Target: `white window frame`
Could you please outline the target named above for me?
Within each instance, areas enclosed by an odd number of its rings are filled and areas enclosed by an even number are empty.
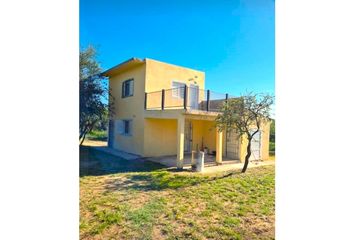
[[[184,97],[184,91],[183,87],[186,86],[186,83],[177,81],[172,81],[172,97],[177,98],[183,99]],[[173,85],[177,85],[176,84],[180,86],[175,86]]]

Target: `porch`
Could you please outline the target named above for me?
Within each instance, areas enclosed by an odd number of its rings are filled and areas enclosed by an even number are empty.
[[[169,155],[171,156],[151,157],[145,158],[146,160],[158,163],[168,167],[177,167],[176,155]],[[216,166],[221,166],[216,163],[216,157],[212,155],[206,154],[204,157],[204,165],[206,168]],[[186,153],[184,154],[183,163],[183,168],[188,170],[191,166],[192,153]],[[224,165],[241,163],[239,159],[233,159],[225,157],[222,160],[222,164]]]
[[[191,162],[191,152],[205,151],[205,166],[212,166],[233,163],[239,163],[239,149],[240,145],[234,141],[229,141],[228,136],[224,131],[217,131],[215,119],[218,113],[212,112],[207,113],[194,110],[171,109],[167,111],[155,110],[145,111],[145,155],[147,159],[152,161],[157,162],[169,167],[176,167],[179,169],[190,166]]]

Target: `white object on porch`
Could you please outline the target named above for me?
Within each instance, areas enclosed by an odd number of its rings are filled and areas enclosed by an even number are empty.
[[[204,153],[205,152],[201,151],[200,150],[199,155],[196,162],[196,172],[203,172],[204,170]]]

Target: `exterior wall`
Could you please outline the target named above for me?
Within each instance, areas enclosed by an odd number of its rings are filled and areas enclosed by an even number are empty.
[[[159,91],[162,89],[168,89],[172,88],[172,81],[176,81],[185,83],[188,87],[195,81],[199,86],[200,89],[204,89],[204,82],[205,76],[204,72],[199,71],[174,65],[165,63],[150,59],[146,59],[146,82],[145,91],[148,92]],[[193,81],[187,81],[193,77]]]
[[[161,90],[165,88],[165,107],[170,109],[183,107],[183,98],[173,97],[171,87],[172,89],[172,82],[175,81],[179,82],[184,83],[189,87],[191,84],[195,84],[199,86],[199,89],[204,89],[205,76],[204,72],[169,64],[149,59],[146,59],[146,80],[145,91],[149,93],[148,97],[147,106],[148,109],[157,108],[161,108]],[[204,98],[203,94],[200,90],[199,99]],[[193,79],[190,81],[188,80]]]
[[[118,134],[116,128],[114,135],[114,148],[120,150],[140,155],[143,155],[143,151],[144,121],[144,106],[145,72],[145,63],[135,67],[127,70],[116,75],[110,77],[109,85],[112,90],[112,94],[114,98],[114,102],[115,116],[112,118],[115,120],[128,119],[132,119],[132,136],[126,136]],[[127,80],[132,78],[134,79],[134,89],[133,96],[122,98],[122,83]]]
[[[204,127],[204,121],[198,120],[190,120],[192,123],[192,145],[191,150],[192,150],[196,151],[201,149],[202,147],[202,142]]]
[[[154,108],[152,107],[161,108],[161,89],[171,89],[173,80],[184,83],[188,86],[196,82],[200,89],[204,89],[204,79],[205,75],[204,72],[194,70],[157,61],[150,59],[146,59],[146,70],[145,87],[144,92],[150,92],[159,91],[148,95],[147,108]],[[144,156],[155,156],[172,155],[176,154],[177,148],[177,118],[169,120],[145,119],[144,126],[145,131],[144,138]],[[172,98],[172,91],[165,91],[165,106],[183,106],[183,99],[177,98]],[[194,81],[187,81],[193,77]]]
[[[208,147],[209,151],[216,151],[216,133],[215,122],[213,121],[204,121],[203,130],[203,138],[204,146]]]
[[[177,120],[173,119],[145,119],[144,124],[144,156],[147,157],[159,156],[170,155],[175,155],[177,152]]]
[[[145,119],[144,126],[144,156],[147,157],[165,156],[170,155],[175,155],[177,150],[177,119]],[[211,151],[216,151],[216,133],[215,122],[211,121],[195,120],[191,120],[193,128],[192,133],[192,143],[191,150],[201,149],[202,144],[206,147]],[[223,155],[225,152],[225,144],[223,139]],[[187,127],[187,124],[184,126]]]
[[[269,141],[270,127],[270,123],[268,123],[261,126],[261,159],[264,160],[268,160],[269,158]],[[248,142],[246,136],[244,136],[243,135],[242,140],[240,143],[240,161],[244,163],[244,159],[247,153],[247,146]]]

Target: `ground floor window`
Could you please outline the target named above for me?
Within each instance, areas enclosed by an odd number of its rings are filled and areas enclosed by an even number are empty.
[[[119,134],[122,135],[131,136],[132,134],[132,120],[128,119],[129,120],[126,119],[122,120],[118,120],[117,125],[118,125],[117,128]]]

